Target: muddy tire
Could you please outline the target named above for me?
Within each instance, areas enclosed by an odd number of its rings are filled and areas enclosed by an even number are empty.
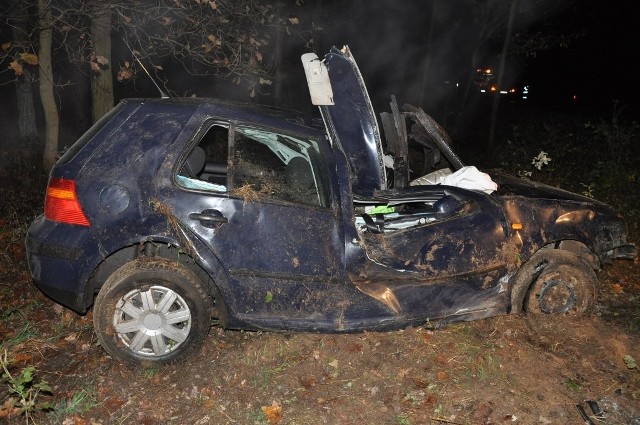
[[[211,299],[207,294],[201,281],[192,271],[179,264],[163,259],[151,259],[143,258],[128,263],[116,270],[107,280],[98,293],[94,307],[94,327],[98,340],[105,350],[114,358],[131,365],[138,363],[168,363],[185,357],[201,346],[209,331],[211,320]]]
[[[577,256],[568,252],[550,251],[548,264],[531,285],[526,296],[524,309],[527,314],[555,314],[582,315],[590,311],[594,306],[596,299],[597,277],[588,264]]]

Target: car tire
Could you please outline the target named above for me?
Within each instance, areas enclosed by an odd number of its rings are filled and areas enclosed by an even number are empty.
[[[554,314],[583,315],[592,309],[596,299],[597,277],[592,269],[578,257],[573,255],[571,261],[566,261],[567,254],[563,254],[564,261],[556,263],[552,260],[532,284],[526,296],[524,309],[529,314]]]
[[[201,346],[209,331],[211,320],[212,301],[205,290],[201,281],[194,272],[175,262],[157,258],[141,258],[123,265],[108,278],[96,297],[94,308],[94,327],[98,340],[104,349],[114,358],[125,363],[133,365],[139,363],[169,363],[177,359],[182,359]]]

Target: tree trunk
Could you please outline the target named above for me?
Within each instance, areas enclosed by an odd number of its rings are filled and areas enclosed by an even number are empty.
[[[28,148],[32,148],[38,139],[38,135],[32,85],[32,76],[30,70],[24,68],[23,75],[16,80],[16,94],[18,117],[18,126],[21,143],[26,144]]]
[[[102,69],[97,72],[92,72],[91,81],[92,113],[92,119],[94,123],[114,106],[113,81],[111,59],[111,17],[109,9],[103,10],[99,9],[92,18],[91,35],[95,57],[105,57],[108,61],[107,65],[102,65]]]
[[[16,79],[16,95],[18,118],[18,126],[20,139],[20,143],[27,149],[32,149],[34,144],[38,139],[38,134],[32,84],[32,74],[30,68],[24,67],[23,74]],[[27,23],[27,18],[23,11],[26,7],[24,0],[16,3],[14,26],[12,28],[13,38],[20,44],[25,45],[29,45],[29,27]]]
[[[282,105],[283,101],[282,96],[282,92],[284,81],[284,70],[282,54],[284,48],[283,43],[283,28],[279,25],[276,30],[275,60],[276,61],[275,72],[274,97],[274,101],[276,106]],[[278,10],[278,14],[280,14],[280,10]],[[279,3],[278,6],[282,6]]]
[[[463,94],[462,99],[457,106],[458,110],[457,116],[454,121],[455,122],[453,134],[456,141],[464,136],[464,130],[468,124],[471,94],[471,90],[474,89],[473,79],[475,75],[478,64],[478,58],[481,41],[479,37],[476,37],[473,42],[473,47],[470,62],[466,68],[465,77],[462,81],[462,90]]]
[[[425,58],[423,62],[423,69],[420,84],[418,105],[423,108],[425,108],[424,102],[425,100],[425,94],[430,77],[432,52],[433,37],[438,11],[438,0],[433,0],[431,11],[431,16],[428,33],[426,44],[426,51]]]
[[[54,95],[54,85],[52,71],[52,53],[51,49],[52,43],[52,14],[50,5],[48,0],[38,0],[38,12],[40,33],[39,38],[39,51],[38,56],[40,68],[39,83],[39,90],[44,113],[45,125],[45,140],[43,158],[43,168],[47,172],[52,168],[56,161],[57,150],[58,146],[59,121],[58,110]]]
[[[514,19],[518,0],[512,0],[510,10],[508,22],[504,41],[501,53],[499,67],[497,75],[497,82],[496,82],[498,89],[493,96],[492,103],[492,108],[490,121],[489,142],[488,144],[491,151],[495,148],[496,138],[497,119],[500,100],[500,92],[502,89],[502,85],[504,77],[505,64],[513,28]]]

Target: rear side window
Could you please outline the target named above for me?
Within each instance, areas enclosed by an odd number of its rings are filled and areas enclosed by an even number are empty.
[[[228,188],[227,181],[228,175],[227,171],[228,153],[228,138],[229,132],[227,126],[215,124],[208,128],[202,135],[198,144],[187,157],[185,161],[180,168],[176,180],[179,185],[188,189],[203,190],[213,192],[226,193]]]
[[[71,146],[66,150],[57,162],[59,164],[64,164],[70,161],[84,146],[110,122],[116,117],[116,115],[124,109],[125,103],[120,103],[102,117],[91,127]],[[117,124],[113,127],[116,128]]]

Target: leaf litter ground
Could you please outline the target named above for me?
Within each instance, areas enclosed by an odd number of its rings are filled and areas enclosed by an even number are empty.
[[[8,353],[9,371],[15,374],[28,367],[35,366],[34,382],[47,381],[53,390],[51,395],[38,394],[39,400],[49,402],[55,410],[34,410],[30,421],[39,424],[306,424],[582,424],[581,408],[594,424],[640,424],[640,298],[640,263],[619,260],[600,271],[600,300],[594,315],[580,320],[551,316],[532,321],[520,316],[502,316],[475,322],[456,324],[434,330],[427,327],[411,328],[395,332],[340,335],[245,332],[213,328],[202,350],[187,363],[158,367],[126,368],[105,354],[93,335],[91,314],[83,317],[56,305],[32,286],[24,258],[24,227],[16,224],[25,218],[0,219],[0,350]],[[26,418],[8,407],[9,389],[5,380],[0,387],[0,423],[25,423]],[[600,419],[594,414],[587,401],[601,409]]]

